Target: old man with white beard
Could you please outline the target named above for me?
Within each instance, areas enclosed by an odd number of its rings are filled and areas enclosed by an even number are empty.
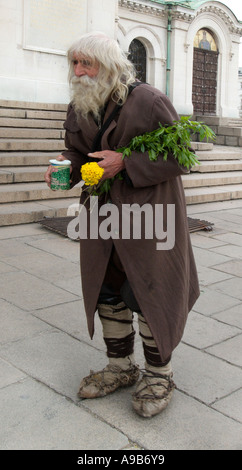
[[[163,205],[165,219],[168,205],[173,205],[175,209],[174,245],[166,249],[157,249],[158,240],[155,233],[152,238],[122,238],[122,219],[119,225],[119,236],[104,239],[100,236],[80,240],[81,274],[83,294],[89,334],[93,339],[95,312],[99,315],[103,329],[103,336],[107,349],[108,364],[103,370],[91,373],[81,381],[79,393],[80,398],[96,398],[112,393],[120,387],[136,385],[132,400],[133,409],[142,417],[150,417],[162,411],[169,403],[175,387],[171,362],[172,352],[181,340],[188,314],[199,295],[198,279],[189,234],[184,193],[181,176],[188,171],[178,164],[171,153],[166,162],[160,154],[156,162],[151,162],[147,153],[135,152],[123,159],[117,149],[127,146],[132,138],[158,128],[160,122],[163,126],[170,125],[179,118],[170,101],[163,93],[151,86],[137,81],[133,67],[122,52],[117,42],[102,33],[89,33],[84,35],[70,47],[68,52],[69,74],[72,96],[64,126],[66,130],[65,142],[66,148],[58,158],[71,160],[71,183],[72,187],[81,180],[81,166],[88,162],[97,161],[99,166],[104,169],[103,181],[120,174],[122,178],[116,178],[107,196],[100,196],[98,202],[99,209],[109,200],[122,215],[122,207],[127,204],[150,205],[154,214],[156,205]],[[142,339],[145,360],[144,369],[140,370],[134,358],[134,343],[133,312],[137,312],[140,335]],[[51,171],[49,166],[45,176],[46,182],[50,185]],[[81,195],[82,205],[86,199],[84,190]]]

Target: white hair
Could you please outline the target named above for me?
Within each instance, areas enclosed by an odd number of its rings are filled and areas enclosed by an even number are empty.
[[[113,101],[121,104],[124,104],[127,98],[129,85],[135,81],[135,70],[133,64],[129,61],[124,53],[119,46],[116,40],[112,39],[101,32],[92,32],[83,35],[70,47],[67,54],[69,65],[69,80],[71,85],[74,75],[75,77],[73,63],[74,57],[82,56],[89,59],[94,64],[99,64],[99,70],[96,78],[99,87],[97,101],[100,103],[95,106],[104,105],[108,98],[111,97]],[[94,109],[94,115],[98,111]]]

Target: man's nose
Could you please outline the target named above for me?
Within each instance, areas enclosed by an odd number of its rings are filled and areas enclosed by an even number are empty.
[[[83,65],[79,62],[75,65],[74,70],[74,72],[77,77],[79,77],[83,75],[84,75],[84,70]]]

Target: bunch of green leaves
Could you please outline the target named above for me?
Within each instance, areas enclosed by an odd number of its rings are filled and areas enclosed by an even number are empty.
[[[117,150],[123,153],[123,157],[129,157],[133,151],[140,152],[148,152],[150,161],[156,161],[159,155],[161,155],[166,162],[169,153],[172,153],[179,164],[189,169],[196,164],[200,164],[196,156],[190,148],[191,142],[191,134],[199,134],[200,141],[205,140],[215,140],[215,134],[208,126],[201,122],[191,121],[187,116],[182,116],[180,121],[174,121],[173,125],[164,127],[160,123],[158,129],[133,138],[127,147]]]
[[[123,158],[130,157],[133,151],[138,152],[148,152],[149,158],[152,161],[156,161],[160,155],[165,161],[166,161],[170,152],[179,164],[190,170],[195,165],[200,163],[191,148],[191,135],[194,134],[198,135],[200,141],[207,140],[215,140],[215,135],[211,128],[210,128],[202,122],[192,121],[186,116],[182,116],[179,121],[174,121],[174,124],[170,126],[162,126],[159,122],[159,128],[151,132],[147,132],[142,135],[132,138],[128,146],[118,149],[117,151],[123,154]],[[113,178],[104,181],[99,188],[99,193],[107,193],[110,189],[115,179],[122,179],[120,174]]]

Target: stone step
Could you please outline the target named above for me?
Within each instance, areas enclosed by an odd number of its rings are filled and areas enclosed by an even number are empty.
[[[65,149],[64,142],[63,140],[59,140],[49,139],[50,140],[36,139],[31,140],[25,139],[14,139],[12,140],[0,139],[0,151],[38,151],[57,151],[57,150],[61,151]]]
[[[182,178],[184,188],[204,187],[215,186],[227,185],[238,184],[242,183],[242,171],[237,171],[235,172],[231,171],[229,172],[205,173],[204,174],[196,173],[191,173],[188,175],[183,175]]]
[[[201,142],[193,141],[195,142],[191,142],[191,148],[195,151],[208,151],[213,150],[213,148],[214,144],[209,142]]]
[[[229,200],[240,199],[242,198],[242,184],[237,185],[232,185],[212,187],[196,188],[189,188],[185,189],[186,201],[187,205],[194,204],[204,203]]]
[[[209,116],[203,115],[195,115],[197,116],[193,116],[193,120],[200,122],[204,122],[205,123],[209,126],[220,125],[228,125],[229,121],[229,119],[227,118],[222,118],[218,116],[213,116],[207,115]]]
[[[20,224],[37,222],[45,217],[63,217],[67,215],[75,215],[74,209],[70,209],[79,203],[79,197],[71,197],[73,198],[57,199],[49,199],[34,201],[19,202],[13,203],[0,204],[0,226],[16,225]],[[186,202],[188,205],[213,202],[218,201],[223,201],[242,198],[242,184],[239,185],[223,186],[207,188],[191,188],[185,189]]]
[[[212,126],[225,126],[234,127],[234,126],[238,127],[242,127],[242,119],[240,118],[229,118],[214,116],[207,116],[203,115],[201,116],[197,115],[199,116],[194,116],[194,120],[201,122],[205,122],[207,125]]]
[[[62,120],[58,120],[36,119],[18,118],[10,117],[0,117],[0,128],[4,128],[8,127],[13,128],[25,128],[46,129],[59,129],[63,130],[63,122]]]
[[[230,117],[228,124],[229,126],[240,127],[242,128],[242,120],[241,118],[235,119],[231,119]]]
[[[218,168],[212,170],[211,173],[203,172],[197,172],[193,171],[188,175],[182,176],[184,187],[199,186],[205,186],[225,184],[236,184],[242,182],[242,162],[241,160],[240,167],[236,167],[236,171],[226,171],[226,169],[222,172],[217,169]],[[3,184],[19,183],[24,182],[44,182],[44,174],[47,168],[47,165],[43,166],[38,166],[10,167],[0,168],[0,183]],[[231,167],[228,166],[228,170],[232,170]]]
[[[237,126],[234,127],[230,126],[218,126],[217,133],[218,135],[231,136],[235,136],[242,137],[242,128]]]
[[[7,184],[25,182],[44,182],[44,174],[47,168],[47,164],[46,166],[16,167],[12,167],[0,168],[0,184]]]
[[[52,120],[59,120],[63,122],[65,120],[66,116],[66,111],[58,111],[38,110],[32,109],[28,110],[22,109],[18,109],[0,108],[0,117],[11,118],[35,119]]]
[[[8,184],[4,184],[0,186],[0,204],[9,203],[28,201],[35,201],[39,200],[65,198],[76,197],[80,196],[81,190],[79,185],[68,191],[53,191],[47,186],[45,182],[31,183],[16,183],[12,185]]]
[[[33,152],[9,152],[0,154],[0,168],[22,166],[46,165],[48,165],[50,159],[54,159],[58,156],[60,152],[40,152],[42,151],[37,152],[31,151]]]
[[[212,150],[210,151],[195,151],[195,153],[199,161],[216,160],[238,160],[242,159],[242,149],[238,147],[223,146],[215,145],[214,145]]]
[[[191,172],[196,172],[203,173],[212,172],[231,171],[235,171],[242,170],[242,159],[240,160],[232,160],[226,161],[228,160],[206,161],[202,161],[201,160],[200,165],[195,165],[191,170]]]
[[[12,203],[0,204],[0,226],[5,226],[23,224],[37,222],[41,220],[46,217],[63,217],[67,215],[75,215],[75,210],[73,213],[73,209],[70,214],[69,212],[70,208],[79,203],[79,198],[75,198],[56,199],[52,200],[48,199],[39,201],[21,202]]]
[[[23,101],[7,100],[0,100],[0,107],[7,108],[17,108],[30,109],[45,110],[66,111],[68,105],[60,103],[50,103],[30,102]]]
[[[63,139],[64,137],[64,130],[52,129],[39,129],[33,128],[35,129],[29,128],[11,128],[9,127],[5,128],[1,128],[0,126],[0,139],[48,139]]]

